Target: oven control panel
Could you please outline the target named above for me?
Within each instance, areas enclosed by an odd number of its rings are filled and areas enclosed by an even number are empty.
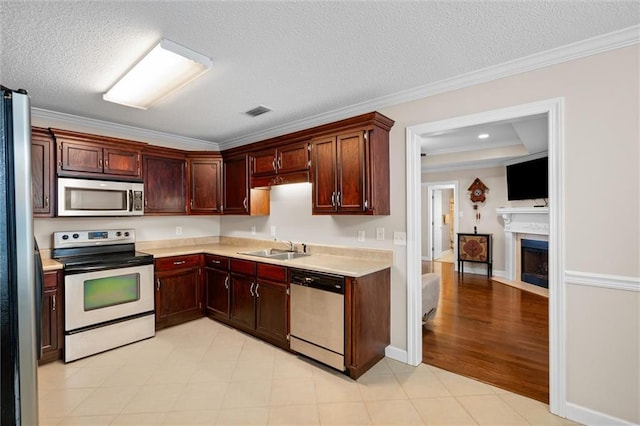
[[[53,248],[66,248],[88,246],[118,244],[135,243],[135,229],[117,229],[115,230],[61,231],[53,233]]]

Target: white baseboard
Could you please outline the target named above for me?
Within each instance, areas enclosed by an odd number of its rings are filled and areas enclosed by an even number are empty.
[[[579,405],[567,402],[565,410],[565,414],[568,419],[587,425],[600,426],[639,426],[639,423],[634,423],[621,419],[580,406]]]
[[[408,363],[408,354],[406,350],[402,349],[392,346],[387,346],[385,350],[385,356],[400,362],[407,363]]]

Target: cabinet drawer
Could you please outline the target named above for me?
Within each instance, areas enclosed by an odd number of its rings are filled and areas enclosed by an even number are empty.
[[[255,275],[256,269],[256,263],[252,261],[243,260],[239,259],[230,259],[230,267],[232,272],[241,273],[247,275]]]
[[[275,265],[262,263],[257,263],[257,275],[258,279],[264,279],[273,281],[278,282],[287,283],[287,268],[282,266]]]
[[[200,265],[200,255],[188,255],[184,256],[180,256],[157,259],[155,261],[155,266],[156,270],[169,270],[177,268],[186,268],[198,266]]]
[[[207,267],[224,270],[229,270],[229,258],[222,256],[207,254],[205,257],[205,266]]]
[[[44,288],[47,289],[52,288],[56,288],[58,285],[58,273],[56,272],[52,272],[48,273],[44,273]]]

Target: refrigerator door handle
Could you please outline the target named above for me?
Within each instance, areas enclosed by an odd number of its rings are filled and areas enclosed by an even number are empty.
[[[36,325],[36,351],[38,360],[42,359],[42,311],[44,295],[44,273],[42,261],[37,242],[34,237],[34,269],[35,275],[34,279],[35,283],[35,303]]]

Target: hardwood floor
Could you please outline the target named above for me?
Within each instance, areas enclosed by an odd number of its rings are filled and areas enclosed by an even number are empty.
[[[462,279],[453,269],[453,263],[423,262],[423,272],[441,273],[441,291],[437,314],[423,328],[423,362],[458,374],[477,379],[504,389],[547,403],[549,402],[548,338],[548,299],[537,295],[490,280],[485,276],[466,273]]]

